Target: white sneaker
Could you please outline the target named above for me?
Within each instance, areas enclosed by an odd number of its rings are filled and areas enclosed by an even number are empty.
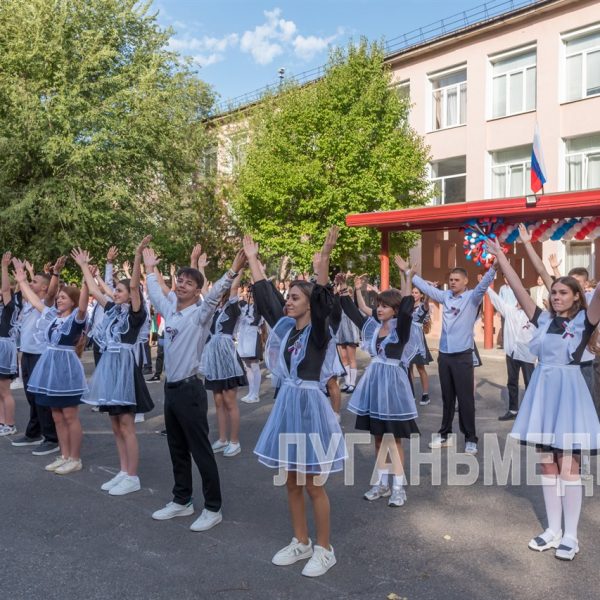
[[[223,452],[229,445],[229,441],[222,441],[219,439],[212,444],[212,449],[214,453],[221,452]]]
[[[68,458],[63,464],[57,467],[54,471],[54,473],[60,475],[64,475],[76,472],[82,470],[82,463],[81,459]]]
[[[563,537],[555,553],[555,557],[560,560],[572,561],[576,555],[579,551],[578,540],[568,537]]]
[[[167,520],[176,517],[191,516],[194,512],[193,504],[191,501],[185,505],[178,504],[174,502],[170,502],[163,508],[153,513],[152,518],[156,520]]]
[[[259,396],[249,394],[240,399],[240,400],[245,403],[255,403],[259,402]]]
[[[547,529],[538,536],[530,540],[528,547],[533,550],[542,552],[551,548],[558,548],[561,542],[562,534],[562,530],[556,533],[550,529]]]
[[[198,532],[208,530],[212,528],[218,524],[222,522],[222,513],[220,509],[218,512],[210,511],[204,508],[199,518],[194,521],[190,527],[190,530]]]
[[[393,507],[399,507],[405,504],[407,497],[405,489],[401,486],[397,487],[393,485],[391,495],[388,502],[388,506]]]
[[[230,442],[227,446],[223,451],[223,455],[226,457],[231,457],[235,456],[241,452],[241,446],[239,442],[237,443]]]
[[[67,462],[67,458],[63,456],[58,456],[54,461],[49,464],[45,466],[45,470],[48,471],[53,472],[62,465]]]
[[[476,455],[478,451],[477,444],[473,442],[467,442],[465,446],[465,453],[468,454],[472,455]]]
[[[302,575],[309,577],[315,577],[323,575],[332,567],[336,564],[336,560],[333,547],[329,551],[319,545],[315,545],[314,547],[312,556],[302,571]]]
[[[94,405],[93,407],[92,405],[91,411],[94,412],[99,413],[100,411],[100,407],[98,405]]]
[[[377,484],[372,487],[363,495],[364,499],[369,501],[373,501],[380,498],[387,497],[391,495],[391,491],[388,485],[381,484]]]
[[[140,490],[141,488],[139,477],[135,476],[129,476],[127,475],[116,485],[110,489],[109,494],[115,496],[120,496],[128,494]]]
[[[279,566],[287,566],[309,558],[313,555],[313,549],[312,542],[309,537],[308,544],[303,544],[299,542],[297,538],[293,537],[291,543],[277,552],[272,559],[272,564]]]
[[[145,421],[145,417],[144,413],[136,413],[134,420],[134,423],[138,423],[143,422]]]
[[[6,436],[13,435],[17,433],[17,428],[13,425],[3,425],[0,429],[0,436]]]
[[[454,445],[454,441],[452,437],[442,438],[440,434],[436,434],[432,439],[432,441],[428,444],[429,448],[434,449],[451,447]]]
[[[110,490],[118,484],[126,477],[127,477],[127,473],[121,470],[118,474],[108,481],[101,485],[101,490],[106,491]]]
[[[18,377],[12,381],[10,385],[10,390],[23,389],[24,385],[22,380],[21,377]]]

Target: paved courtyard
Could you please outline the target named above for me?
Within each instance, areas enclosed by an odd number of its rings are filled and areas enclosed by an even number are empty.
[[[383,499],[370,504],[362,499],[373,468],[373,446],[356,445],[353,486],[344,485],[344,474],[333,475],[327,484],[332,506],[332,540],[339,563],[325,576],[312,580],[301,576],[302,564],[282,568],[270,565],[271,556],[291,538],[285,490],[272,484],[274,472],[258,464],[251,451],[273,403],[270,381],[264,379],[260,404],[242,405],[242,454],[230,459],[218,456],[224,499],[224,523],[206,533],[193,533],[188,529],[194,517],[155,522],[150,514],[170,500],[172,481],[166,439],[154,432],[162,428],[162,385],[150,385],[157,407],[139,427],[142,491],[123,497],[110,497],[99,486],[119,469],[108,418],[83,405],[80,412],[84,428],[83,471],[63,478],[43,471],[49,457],[33,457],[29,449],[12,447],[8,439],[0,439],[0,472],[3,478],[0,499],[0,589],[3,600],[70,599],[295,599],[478,599],[599,598],[600,508],[595,487],[597,463],[592,461],[594,480],[586,483],[595,495],[585,499],[579,534],[581,552],[572,564],[557,561],[551,552],[540,554],[527,550],[528,539],[542,530],[543,504],[540,487],[524,485],[484,485],[483,470],[474,485],[447,486],[448,463],[443,460],[440,485],[432,485],[432,465],[422,465],[419,485],[409,485],[407,505],[392,510]],[[511,425],[496,419],[506,408],[504,355],[498,351],[483,352],[484,366],[476,370],[478,435],[498,432],[501,450]],[[420,452],[428,452],[427,442],[441,420],[441,402],[435,364],[430,365],[432,404],[419,408]],[[24,428],[27,410],[23,390],[16,391],[18,427]],[[344,410],[342,423],[345,434],[353,432],[354,416]],[[493,440],[480,442],[479,466],[493,445]],[[216,426],[214,407],[208,412],[211,428]],[[201,509],[200,484],[196,478],[197,504]],[[458,474],[466,474],[468,466],[459,466]],[[86,368],[90,369],[91,356],[85,354]],[[446,460],[448,451],[436,451]],[[464,447],[459,435],[458,451]]]

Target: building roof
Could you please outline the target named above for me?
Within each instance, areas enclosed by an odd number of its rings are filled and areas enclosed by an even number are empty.
[[[526,207],[526,197],[512,198],[469,202],[349,215],[346,218],[346,225],[353,227],[371,227],[387,231],[400,231],[417,230],[426,231],[459,229],[469,220],[475,218],[485,218],[502,217],[506,223],[541,220],[553,218],[564,218],[600,216],[600,189],[550,194],[538,196],[536,206]]]

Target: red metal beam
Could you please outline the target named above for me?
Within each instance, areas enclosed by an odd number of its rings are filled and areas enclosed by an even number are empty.
[[[408,209],[349,215],[346,218],[346,224],[352,227],[367,226],[390,231],[419,230],[423,231],[457,229],[470,219],[477,218],[504,217],[505,222],[533,221],[542,219],[593,216],[600,216],[600,189],[582,191],[550,194],[538,196],[536,206],[526,207],[526,197],[458,203],[454,204],[430,206]]]
[[[381,275],[380,289],[384,291],[390,288],[389,262],[389,231],[381,231],[381,237],[380,269]]]

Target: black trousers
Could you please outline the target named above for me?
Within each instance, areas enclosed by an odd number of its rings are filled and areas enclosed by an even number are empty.
[[[523,374],[523,378],[525,387],[526,390],[533,373],[535,366],[534,364],[518,360],[506,355],[506,362],[508,378],[507,386],[509,397],[509,411],[517,412],[519,407],[519,376],[520,370]]]
[[[456,400],[458,400],[459,410],[459,424],[460,430],[465,436],[465,441],[477,443],[475,423],[473,351],[469,350],[464,352],[449,354],[440,352],[438,356],[438,371],[442,393],[443,411],[442,425],[439,431],[442,438],[446,438],[452,431]]]
[[[173,489],[174,503],[185,505],[191,501],[193,492],[191,457],[200,471],[206,510],[217,512],[222,506],[219,475],[213,451],[208,437],[209,429],[207,419],[207,394],[201,379],[194,378],[183,382],[165,383],[165,391],[164,410],[168,444],[172,463],[175,483]]]
[[[97,366],[99,362],[102,355],[102,353],[99,346],[96,342],[97,341],[92,341],[92,345],[94,362],[95,366]]]
[[[158,336],[157,355],[156,354],[155,369],[154,374],[159,376],[162,374],[164,365],[164,336]]]
[[[30,407],[30,414],[29,421],[26,428],[25,435],[31,438],[39,438],[41,434],[48,441],[54,443],[58,443],[58,439],[54,422],[50,408],[37,405],[35,401],[35,395],[27,390],[28,382],[32,372],[41,355],[39,354],[22,353],[21,362],[21,375],[27,400]]]

